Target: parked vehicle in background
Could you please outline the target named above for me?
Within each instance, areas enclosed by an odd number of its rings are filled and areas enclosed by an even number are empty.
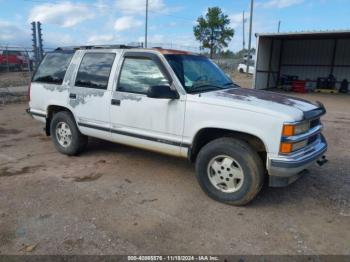
[[[30,61],[29,57],[25,52],[16,50],[0,50],[0,68],[3,72],[4,70],[15,71],[19,71],[28,70],[29,65]]]
[[[296,180],[307,168],[316,163],[322,164],[326,162],[323,156],[327,149],[327,144],[321,133],[322,127],[320,119],[326,112],[322,104],[313,104],[304,100],[267,92],[241,88],[234,83],[222,70],[206,57],[191,53],[177,50],[129,48],[122,46],[100,47],[80,47],[69,49],[59,49],[46,55],[35,74],[29,91],[30,99],[28,113],[45,125],[46,134],[51,137],[58,151],[67,155],[76,155],[85,150],[89,136],[185,158],[195,163],[198,182],[204,191],[213,199],[235,205],[243,205],[249,203],[259,192],[265,180],[271,186],[279,187],[288,185]]]
[[[243,74],[243,73],[247,73],[248,69],[248,68],[247,64],[241,63],[240,63],[237,68],[237,71]],[[253,64],[249,66],[249,74],[254,74],[255,70],[255,67],[253,63],[251,63]]]

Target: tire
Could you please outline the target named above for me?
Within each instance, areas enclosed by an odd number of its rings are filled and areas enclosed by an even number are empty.
[[[87,144],[88,140],[87,136],[81,134],[71,113],[64,111],[60,111],[62,112],[55,113],[51,122],[50,127],[50,131],[52,140],[56,148],[60,153],[71,156],[77,155],[82,152],[85,148]],[[68,130],[66,127],[69,127],[69,132]],[[62,133],[58,133],[61,131]]]
[[[198,181],[201,187],[206,194],[213,199],[223,203],[240,206],[245,205],[254,199],[261,189],[264,181],[264,167],[261,159],[257,153],[245,142],[234,138],[219,138],[209,143],[202,148],[197,157],[196,164],[196,173]],[[233,160],[231,165],[230,160]]]
[[[244,74],[244,70],[242,69],[243,68],[239,69],[239,72],[242,74]]]

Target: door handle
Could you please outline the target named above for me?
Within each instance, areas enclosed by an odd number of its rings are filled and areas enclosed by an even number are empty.
[[[77,95],[73,93],[70,93],[69,96],[70,99],[76,99],[77,97]]]
[[[116,99],[112,99],[111,102],[111,104],[116,106],[120,106],[121,102],[121,101]]]

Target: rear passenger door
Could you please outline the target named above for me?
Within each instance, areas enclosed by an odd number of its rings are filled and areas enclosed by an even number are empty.
[[[115,70],[115,62],[120,54],[118,52],[110,51],[98,51],[95,50],[82,52],[81,56],[82,56],[80,64],[77,68],[73,85],[70,89],[69,100],[69,104],[74,113],[80,130],[84,134],[105,139],[110,139],[110,106],[112,81]]]

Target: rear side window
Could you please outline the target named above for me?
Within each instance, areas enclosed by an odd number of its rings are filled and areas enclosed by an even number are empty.
[[[84,55],[84,56],[80,65],[76,79],[75,86],[90,88],[99,89],[107,89],[108,83],[109,78],[112,66],[115,58],[115,54],[111,53],[88,53]]]
[[[72,58],[74,54],[73,52],[65,53],[59,52],[54,53],[48,53],[43,60],[37,70],[33,78],[33,82],[40,82],[60,85],[63,81],[66,72]]]

